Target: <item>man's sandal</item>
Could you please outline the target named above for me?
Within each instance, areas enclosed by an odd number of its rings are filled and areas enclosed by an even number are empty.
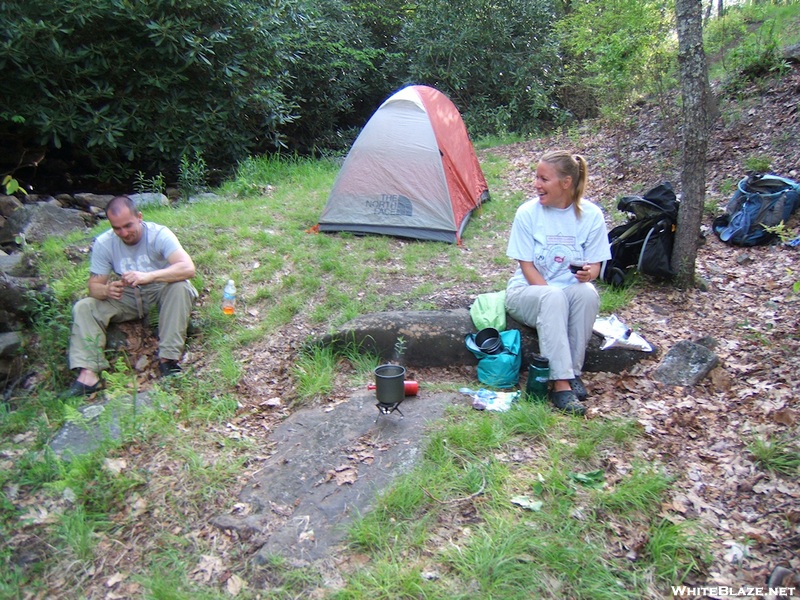
[[[75,381],[68,390],[67,390],[60,395],[60,399],[65,399],[92,395],[101,389],[101,381],[99,381],[95,384],[90,386],[77,381]]]

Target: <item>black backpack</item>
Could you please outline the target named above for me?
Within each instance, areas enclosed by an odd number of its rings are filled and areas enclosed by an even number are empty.
[[[788,179],[773,175],[752,174],[740,181],[734,194],[727,206],[726,213],[716,218],[713,223],[713,230],[723,242],[736,245],[751,246],[767,244],[775,239],[776,235],[764,229],[787,221],[800,204],[800,184]]]
[[[679,207],[679,203],[670,182],[664,182],[649,191],[642,196],[625,196],[618,202],[617,209],[630,214],[628,222],[612,229],[608,234],[612,257],[601,266],[600,278],[611,285],[620,286],[625,285],[628,269],[633,266],[637,272],[657,277],[670,278],[675,274],[670,264],[675,229]]]

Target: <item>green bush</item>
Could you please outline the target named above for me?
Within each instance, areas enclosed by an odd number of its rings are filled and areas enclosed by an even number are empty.
[[[788,67],[781,55],[780,44],[775,28],[775,21],[768,21],[753,33],[746,35],[730,53],[730,70],[732,75],[727,82],[729,87],[736,88],[743,84],[777,72],[786,71]]]
[[[393,91],[399,79],[382,69],[387,57],[391,55],[392,40],[401,23],[396,9],[397,0],[382,0],[380,7],[373,3],[352,3],[341,0],[328,0],[324,2],[309,2],[305,14],[307,19],[303,27],[293,30],[288,39],[288,46],[297,58],[287,67],[292,79],[290,99],[297,107],[298,119],[285,127],[287,142],[293,150],[301,152],[317,151],[321,148],[326,151],[343,152],[349,148],[355,137],[351,130],[362,127],[380,103]]]
[[[542,121],[554,120],[562,116],[553,105],[551,93],[560,71],[560,62],[551,28],[554,17],[549,3],[515,0],[499,3],[489,0],[433,0],[419,4],[401,32],[398,47],[403,63],[393,65],[396,72],[405,72],[407,82],[431,85],[448,95],[462,113],[468,129],[473,136],[535,131]]]
[[[601,112],[612,121],[623,121],[630,113],[630,107],[641,95],[658,92],[671,86],[665,80],[672,70],[676,47],[671,34],[674,28],[671,2],[663,0],[598,0],[593,2],[576,4],[572,13],[558,23],[557,28],[561,36],[563,46],[581,68],[578,73],[587,75],[581,82],[592,87],[601,105]]]
[[[256,151],[276,147],[279,127],[291,119],[292,107],[285,97],[286,76],[283,32],[288,22],[297,17],[281,3],[264,3],[248,0],[143,0],[138,2],[78,0],[51,2],[43,0],[14,0],[3,3],[0,13],[0,65],[5,93],[0,98],[0,112],[25,118],[24,126],[0,119],[0,131],[25,143],[34,142],[50,148],[67,147],[104,177],[128,178],[138,169],[149,171],[174,168],[184,154],[200,153],[213,164],[230,165]]]

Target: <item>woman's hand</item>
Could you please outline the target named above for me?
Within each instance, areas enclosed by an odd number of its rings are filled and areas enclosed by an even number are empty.
[[[598,277],[600,272],[601,263],[588,263],[575,273],[576,278],[583,283],[587,283],[592,281]]]

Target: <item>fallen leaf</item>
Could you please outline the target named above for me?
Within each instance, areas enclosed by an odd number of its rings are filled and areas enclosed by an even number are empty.
[[[109,588],[126,579],[128,575],[123,573],[115,573],[106,581],[105,585]]]
[[[106,469],[112,473],[117,474],[121,473],[125,469],[127,468],[127,462],[124,458],[114,459],[110,459],[106,458],[104,462]]]
[[[367,565],[371,560],[371,556],[364,554],[356,554],[351,556],[349,560],[350,563],[358,567],[363,567]]]
[[[790,409],[785,409],[777,411],[773,414],[773,420],[777,423],[787,426],[793,426],[797,421],[794,412]]]
[[[711,381],[715,388],[726,391],[730,390],[731,386],[731,378],[728,372],[723,367],[717,367],[711,371],[710,375]]]
[[[302,542],[307,541],[315,541],[315,535],[313,530],[308,530],[301,533],[298,538],[298,541],[302,543]]]
[[[293,510],[290,506],[275,504],[277,503],[270,502],[269,505],[272,511],[281,516],[287,517],[292,516]]]
[[[344,465],[328,471],[327,474],[326,481],[330,481],[332,478],[336,480],[337,485],[352,484],[356,482],[358,477],[358,474],[356,470],[350,466]]]
[[[509,500],[514,504],[516,504],[524,508],[532,511],[537,512],[541,510],[543,506],[543,502],[539,500],[535,500],[529,497],[525,496],[514,496]]]
[[[740,563],[745,557],[749,556],[748,547],[734,542],[730,544],[730,549],[725,553],[724,557],[729,563],[736,564]]]
[[[226,587],[227,591],[231,596],[235,596],[239,594],[242,590],[244,586],[244,582],[238,575],[232,574],[228,579],[226,583]]]
[[[148,505],[146,499],[142,497],[138,497],[132,505],[131,517],[137,517],[143,514],[147,509]]]
[[[222,560],[218,557],[207,555],[201,555],[201,559],[197,567],[192,571],[192,575],[195,575],[195,579],[200,580],[205,582],[209,582],[217,577],[223,570]]]
[[[686,506],[678,499],[673,499],[671,503],[664,505],[666,509],[667,508],[673,510],[678,513],[685,514],[687,510]]]
[[[569,479],[584,486],[594,488],[602,488],[605,484],[604,470],[596,470],[591,472],[581,473],[568,472]]]

